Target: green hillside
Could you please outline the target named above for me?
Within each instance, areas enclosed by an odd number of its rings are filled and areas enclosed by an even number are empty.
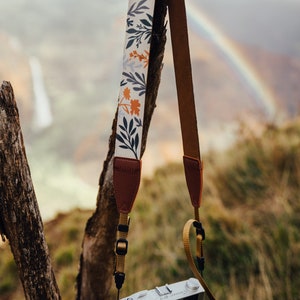
[[[204,245],[206,260],[205,279],[218,299],[300,299],[299,287],[300,283],[300,203],[299,199],[300,181],[300,119],[281,127],[267,126],[259,137],[246,128],[242,128],[237,143],[225,153],[211,152],[204,158],[205,169],[203,202],[200,214],[206,230],[206,239]],[[181,239],[181,233],[184,223],[193,216],[193,211],[189,202],[181,164],[171,164],[156,171],[152,178],[144,179],[131,216],[131,230],[129,236],[129,253],[127,259],[127,278],[123,293],[132,293],[139,290],[153,288],[153,286],[185,279],[192,275],[187,265]],[[47,239],[63,299],[74,299],[75,291],[75,282],[83,232],[86,220],[91,215],[91,211],[75,210],[67,214],[62,214],[45,225]],[[22,299],[22,291],[18,284],[16,269],[7,244],[1,244],[0,249],[0,299]]]

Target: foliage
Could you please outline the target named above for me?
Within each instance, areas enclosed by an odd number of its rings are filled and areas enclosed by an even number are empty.
[[[244,127],[236,144],[224,153],[210,153],[204,158],[205,168],[203,202],[200,211],[201,219],[206,231],[204,246],[206,261],[204,277],[217,299],[299,299],[300,271],[300,202],[299,196],[300,174],[300,122],[296,121],[281,128],[268,125],[262,135],[258,136]],[[156,285],[178,281],[193,276],[187,265],[181,238],[181,231],[184,224],[188,219],[193,218],[193,210],[190,204],[181,164],[174,163],[157,170],[152,178],[144,178],[135,206],[131,215],[131,226],[129,234],[129,252],[126,259],[126,279],[122,295],[129,294],[139,290],[152,288]],[[78,210],[65,214],[61,214],[55,219],[45,225],[46,235],[63,299],[75,299],[75,281],[84,227],[91,212]],[[18,283],[16,269],[13,265],[9,247],[2,245],[0,249],[0,299],[23,299],[16,296]]]

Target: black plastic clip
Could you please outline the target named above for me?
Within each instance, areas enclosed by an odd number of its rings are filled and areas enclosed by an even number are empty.
[[[121,289],[123,284],[125,280],[125,273],[123,272],[115,272],[114,274],[116,287],[119,291]]]
[[[127,254],[128,248],[128,241],[124,238],[119,238],[116,243],[116,254],[119,255],[123,255],[123,256]]]
[[[202,223],[198,221],[194,221],[193,224],[193,225],[196,229],[196,233],[197,235],[201,235],[202,236],[202,240],[205,240],[205,231],[203,227],[202,228]]]
[[[202,273],[204,269],[205,261],[205,259],[202,255],[202,257],[197,257],[196,256],[197,260],[198,267],[201,272]]]

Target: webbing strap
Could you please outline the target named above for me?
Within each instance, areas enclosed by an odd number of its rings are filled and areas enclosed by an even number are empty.
[[[127,254],[128,248],[128,243],[127,238],[129,227],[129,218],[127,213],[120,213],[119,223],[118,228],[118,238],[116,244],[116,259],[115,272],[114,277],[115,275],[115,281],[117,289],[120,290],[124,282],[125,278],[125,255]]]
[[[193,225],[195,221],[195,220],[191,219],[186,222],[186,223],[183,230],[183,239],[184,247],[187,259],[190,267],[195,277],[199,280],[205,291],[210,300],[215,300],[215,298],[210,290],[207,285],[203,278],[199,272],[197,267],[194,261],[193,256],[191,252],[190,245],[190,230]],[[197,244],[201,245],[197,248],[202,250],[202,242],[203,238],[201,234],[197,234]],[[197,257],[201,257],[202,253],[197,253]]]

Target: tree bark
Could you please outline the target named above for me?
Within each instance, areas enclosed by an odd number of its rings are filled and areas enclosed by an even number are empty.
[[[109,140],[109,148],[100,178],[99,183],[99,189],[97,197],[97,206],[94,213],[87,223],[83,240],[82,250],[79,273],[77,279],[77,300],[92,300],[109,299],[109,295],[113,277],[115,256],[114,251],[116,236],[116,231],[119,217],[116,206],[112,180],[112,164],[115,147],[116,117],[112,125],[112,133]],[[153,29],[147,83],[146,102],[144,116],[142,144],[141,154],[145,151],[148,130],[153,112],[156,105],[156,99],[160,81],[166,36],[165,15],[166,17],[166,0],[157,0],[156,2],[153,20]]]
[[[11,249],[16,263],[26,299],[60,299],[60,295],[51,265],[49,254],[43,231],[43,226],[36,198],[25,151],[17,106],[14,97],[13,89],[9,82],[3,82],[0,92],[0,163],[1,167],[0,172],[0,231],[2,238],[6,237],[9,240]]]

